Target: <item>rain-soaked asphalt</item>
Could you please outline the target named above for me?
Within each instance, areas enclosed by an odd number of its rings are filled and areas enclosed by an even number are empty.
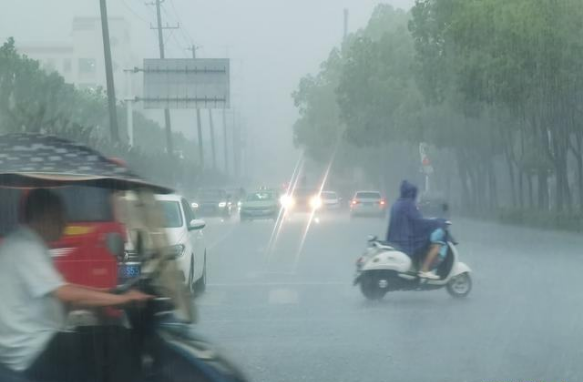
[[[443,290],[428,292],[396,292],[375,303],[366,302],[358,289],[351,285],[355,258],[363,251],[367,234],[383,234],[387,222],[376,219],[351,220],[342,215],[323,219],[319,224],[312,224],[302,246],[307,219],[300,217],[285,223],[274,245],[269,246],[274,224],[265,220],[242,224],[236,219],[226,223],[210,220],[207,232],[209,285],[206,295],[199,299],[200,330],[227,351],[253,381],[277,382],[290,381],[359,381],[382,382],[387,381],[550,382],[583,381],[583,237],[572,234],[539,231],[464,220],[455,221],[452,230],[460,244],[461,258],[473,269],[474,289],[465,301],[454,300]]]

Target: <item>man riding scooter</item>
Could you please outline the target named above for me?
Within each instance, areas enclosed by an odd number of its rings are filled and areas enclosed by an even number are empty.
[[[388,232],[387,235],[387,241],[404,252],[413,259],[417,258],[421,259],[418,255],[426,250],[429,243],[429,249],[421,264],[418,277],[435,280],[440,278],[432,270],[436,268],[446,256],[447,252],[445,222],[443,219],[429,219],[423,218],[416,205],[416,200],[418,192],[417,187],[406,180],[401,183],[400,190],[400,197],[391,208]]]
[[[122,306],[134,302],[142,302],[152,297],[137,291],[131,291],[125,294],[117,295],[66,283],[53,265],[48,250],[47,244],[60,238],[66,226],[66,213],[64,205],[59,196],[47,189],[35,189],[27,196],[24,206],[24,225],[7,236],[0,247],[0,291],[3,307],[0,311],[0,364],[20,375],[26,380],[49,382],[75,380],[71,372],[72,365],[68,365],[63,338],[58,334],[65,324],[65,310],[68,305],[90,307]]]

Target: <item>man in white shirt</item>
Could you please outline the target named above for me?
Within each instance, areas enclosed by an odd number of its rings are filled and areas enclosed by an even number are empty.
[[[58,332],[64,327],[66,314],[66,305],[93,307],[118,306],[149,299],[149,296],[137,291],[131,291],[121,296],[69,284],[62,277],[53,265],[48,248],[48,243],[58,240],[62,235],[66,226],[66,216],[64,204],[57,194],[45,189],[37,189],[30,192],[24,204],[24,225],[6,237],[0,246],[0,299],[1,303],[0,316],[0,364],[33,380],[56,381],[66,365],[55,365],[52,357],[48,354],[44,354],[58,338]]]

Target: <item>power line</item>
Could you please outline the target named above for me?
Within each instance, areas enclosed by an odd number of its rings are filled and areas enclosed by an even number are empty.
[[[170,27],[167,23],[167,27],[163,27],[162,23],[161,10],[161,3],[165,0],[154,0],[156,1],[150,5],[155,5],[156,9],[156,21],[157,19],[156,27],[150,27],[157,30],[159,47],[160,58],[163,59],[165,58],[163,29],[177,29],[179,26]],[[167,145],[167,151],[171,159],[174,157],[174,153],[172,137],[171,121],[170,110],[167,108],[164,109],[165,121],[165,129]]]
[[[185,38],[187,46],[188,45],[192,45],[194,41],[192,37],[188,32],[188,31],[183,28],[181,28],[181,32],[183,37]],[[176,17],[177,22],[181,24],[182,25],[187,25],[183,23],[176,8],[173,0],[169,0],[171,6]]]
[[[188,48],[184,48],[186,47],[180,43],[176,37],[176,35],[174,34],[172,34],[171,37],[173,40],[177,49],[181,50],[183,53],[186,50],[188,50]]]
[[[132,7],[127,4],[125,0],[122,0],[122,5],[133,14],[136,18],[149,25],[150,23],[151,22],[146,20],[138,14]]]
[[[164,39],[164,45],[167,45],[168,42],[173,35],[174,33],[175,32],[171,30],[166,36]]]
[[[183,45],[178,42],[174,33],[171,33],[170,35],[177,44],[179,49],[185,50],[184,49],[184,45]],[[162,6],[161,9],[163,10],[165,17],[172,20],[173,19],[164,6]],[[182,26],[182,25],[176,18],[176,21],[177,25]],[[180,32],[184,28],[180,27],[178,28],[177,28]],[[188,41],[187,44],[188,46]]]

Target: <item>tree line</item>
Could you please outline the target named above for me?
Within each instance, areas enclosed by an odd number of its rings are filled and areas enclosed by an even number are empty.
[[[62,76],[55,72],[48,72],[42,69],[39,62],[20,54],[17,49],[14,39],[10,38],[0,48],[0,133],[19,132],[37,132],[51,134],[81,142],[110,156],[122,159],[137,173],[155,182],[173,186],[194,187],[202,174],[199,164],[196,144],[186,138],[180,133],[175,133],[173,138],[179,155],[169,156],[165,149],[165,132],[159,125],[138,112],[134,112],[133,121],[135,127],[134,146],[130,147],[127,142],[127,132],[120,134],[126,138],[113,142],[109,137],[109,125],[106,93],[103,89],[83,90],[65,82]],[[126,126],[126,113],[122,109],[124,105],[118,105],[118,126]]]
[[[461,208],[477,213],[503,209],[538,211],[566,214],[583,210],[583,3],[579,0],[418,0],[408,13],[383,4],[377,7],[366,27],[349,36],[342,46],[333,50],[316,75],[306,75],[292,96],[301,115],[294,126],[294,139],[313,159],[324,160],[339,146],[343,163],[368,169],[372,178],[385,171],[397,172],[401,176],[417,176],[419,157],[414,151],[421,141],[431,144],[435,170],[433,177],[439,190],[450,195]],[[369,155],[354,155],[354,152],[377,152],[376,160]]]

